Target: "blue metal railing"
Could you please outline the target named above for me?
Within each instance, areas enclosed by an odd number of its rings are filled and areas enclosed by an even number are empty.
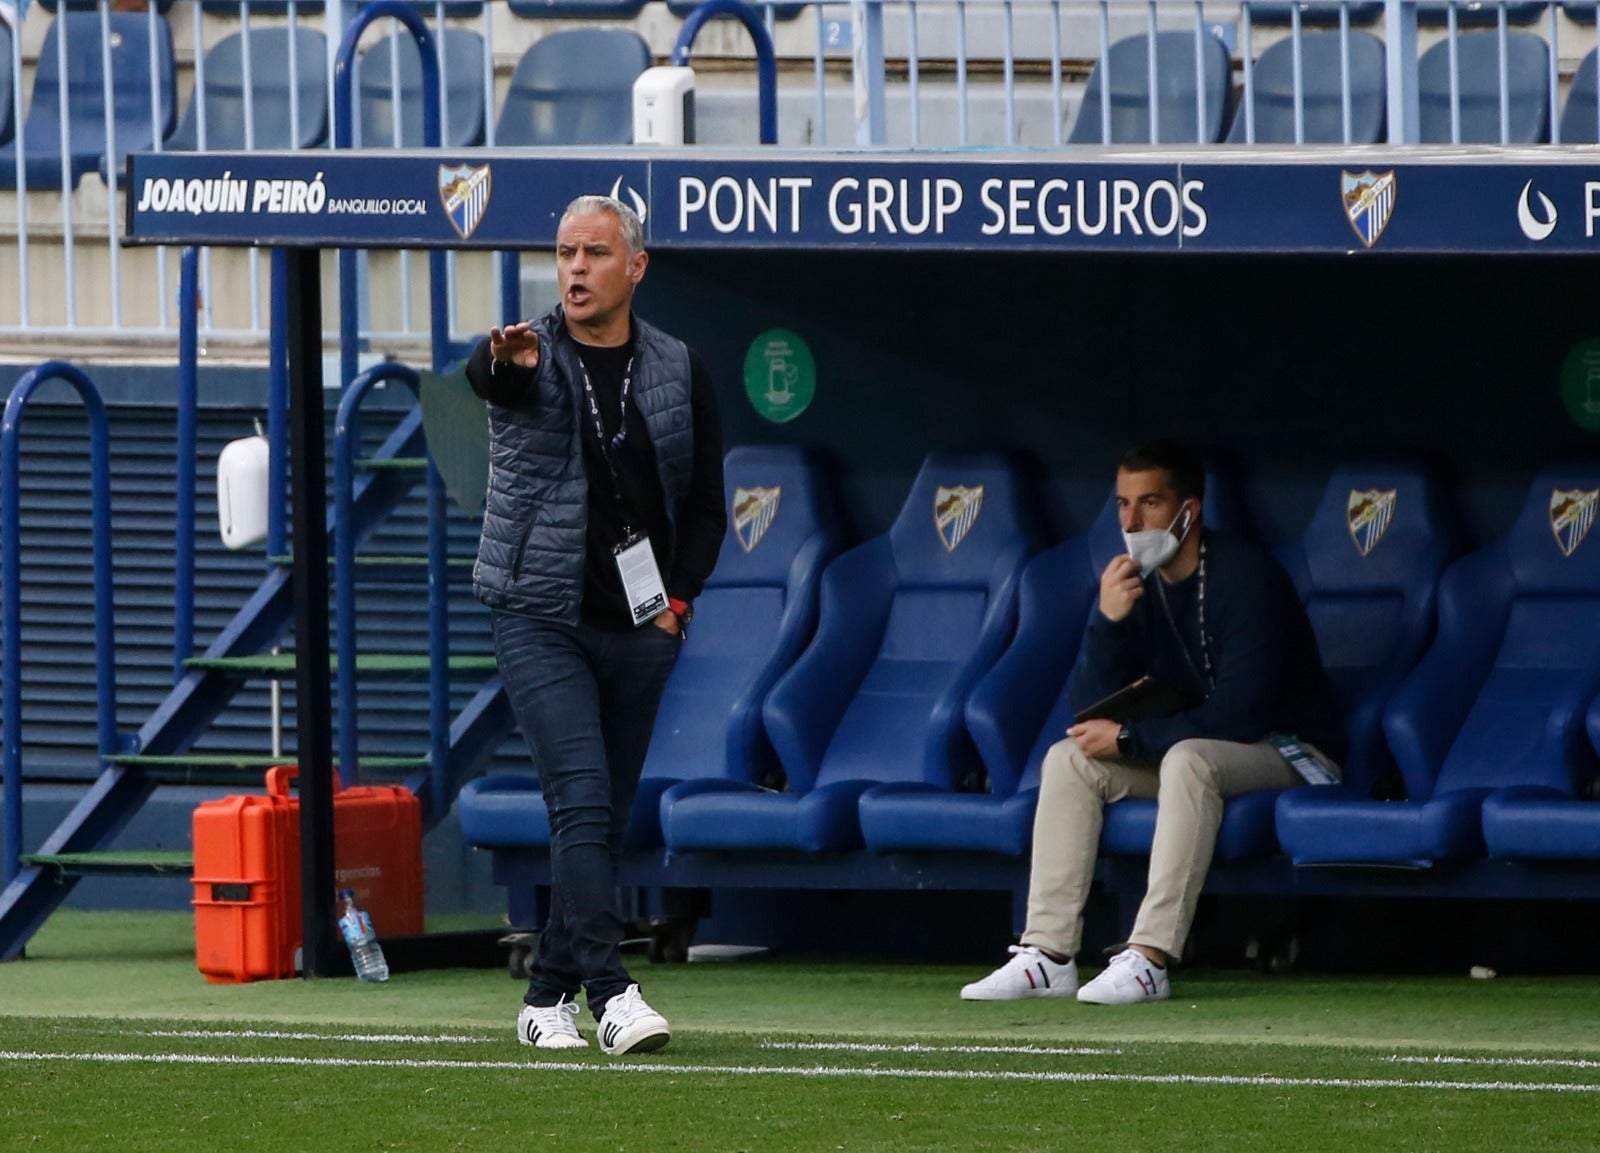
[[[422,378],[414,369],[396,362],[386,362],[358,375],[343,392],[336,417],[334,436],[334,496],[335,636],[339,775],[346,788],[356,783],[359,749],[357,654],[358,630],[356,603],[356,531],[354,513],[356,458],[361,446],[360,406],[376,385],[393,380],[419,392]],[[442,477],[430,457],[427,469],[428,515],[427,519],[428,625],[431,798],[436,813],[448,808],[446,792],[449,731],[449,647],[446,495]]]
[[[109,432],[106,408],[98,390],[83,372],[67,362],[51,361],[28,371],[11,390],[0,426],[0,690],[4,751],[4,880],[9,885],[19,875],[22,840],[22,707],[20,448],[20,424],[27,404],[42,383],[60,378],[76,389],[88,415],[93,540],[92,544],[98,747],[102,758],[117,752]]]
[[[685,18],[671,60],[676,66],[689,66],[692,43],[709,20],[726,15],[740,21],[752,38],[757,55],[759,114],[759,142],[763,145],[775,145],[777,141],[777,85],[775,52],[771,35],[754,8],[740,0],[705,0]]]
[[[414,38],[421,58],[423,102],[423,146],[436,149],[441,143],[441,96],[436,37],[412,8],[398,0],[376,0],[362,9],[346,28],[337,53],[333,76],[334,110],[334,146],[343,150],[354,146],[353,82],[355,53],[362,34],[373,21],[389,16],[403,24]],[[358,256],[355,250],[341,249],[338,257],[340,304],[340,387],[348,385],[357,375],[359,358]],[[447,256],[441,249],[429,254],[431,331],[433,368],[439,372],[450,355],[449,309]]]

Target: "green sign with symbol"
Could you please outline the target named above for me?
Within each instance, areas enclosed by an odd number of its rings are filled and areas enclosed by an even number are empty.
[[[1576,424],[1587,431],[1600,431],[1600,339],[1592,338],[1577,343],[1569,352],[1563,363],[1561,375],[1561,387],[1562,397],[1570,416]]]
[[[751,344],[744,362],[744,381],[748,397],[757,413],[776,424],[794,420],[807,409],[815,395],[816,381],[815,361],[805,341],[794,332],[780,327],[762,332]]]

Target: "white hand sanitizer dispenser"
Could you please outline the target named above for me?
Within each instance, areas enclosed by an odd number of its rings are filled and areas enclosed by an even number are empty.
[[[673,145],[694,144],[694,70],[685,66],[659,66],[648,69],[638,77],[633,86],[634,144]]]
[[[268,439],[259,433],[259,426],[257,435],[232,441],[219,454],[217,470],[217,495],[220,533],[225,546],[232,550],[242,549],[263,541],[267,534],[269,499],[269,472],[270,450]]]

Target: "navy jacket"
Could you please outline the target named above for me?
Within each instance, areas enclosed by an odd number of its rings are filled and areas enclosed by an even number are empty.
[[[1337,762],[1345,755],[1344,728],[1308,618],[1285,569],[1265,551],[1247,540],[1205,531],[1205,650],[1198,635],[1198,573],[1164,590],[1156,586],[1164,579],[1155,572],[1145,579],[1145,592],[1125,619],[1112,623],[1095,606],[1068,688],[1069,699],[1078,710],[1145,675],[1189,694],[1198,704],[1168,716],[1131,722],[1128,726],[1135,756],[1158,761],[1173,745],[1185,739],[1204,738],[1253,743],[1275,733],[1291,734],[1311,743]],[[1206,684],[1205,655],[1211,661],[1212,683]]]

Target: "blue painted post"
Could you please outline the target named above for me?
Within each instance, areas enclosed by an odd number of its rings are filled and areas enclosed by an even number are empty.
[[[185,674],[185,660],[193,654],[195,579],[196,484],[198,440],[198,250],[192,246],[183,249],[180,259],[179,307],[180,311],[178,393],[177,398],[175,464],[175,568],[174,681]]]
[[[287,355],[288,300],[286,249],[273,249],[271,260],[271,319],[267,415],[267,433],[269,444],[269,501],[266,549],[268,557],[284,556],[287,551],[286,509],[288,492],[287,475],[288,412],[289,394]]]

